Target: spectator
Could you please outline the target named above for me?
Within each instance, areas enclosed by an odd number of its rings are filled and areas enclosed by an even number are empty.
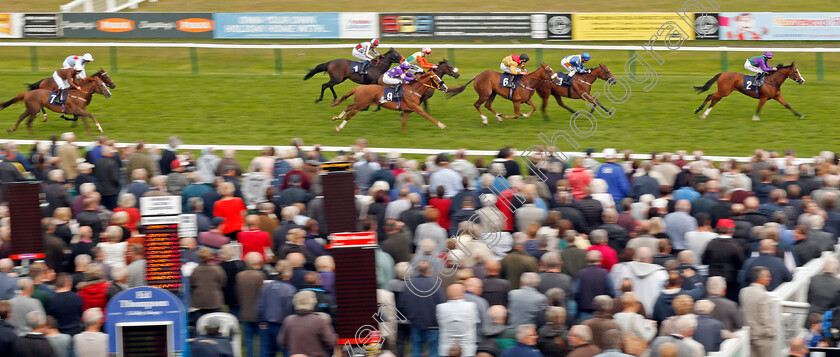
[[[681,295],[687,295],[691,297],[692,301],[698,299],[704,295],[705,291],[702,283],[698,282],[691,290],[687,290],[682,287],[683,278],[692,278],[696,273],[691,269],[687,269],[682,274],[676,270],[668,271],[668,279],[664,290],[661,291],[655,303],[652,316],[658,323],[662,323],[665,319],[675,314],[675,308],[672,304],[675,298]]]
[[[749,272],[753,267],[760,266],[764,267],[771,273],[771,282],[767,286],[767,291],[772,291],[784,282],[792,280],[792,275],[785,265],[783,259],[775,256],[776,248],[776,243],[770,239],[762,239],[758,249],[759,253],[759,257],[751,257],[745,261],[739,273],[739,280],[743,289],[750,285],[750,281],[754,281],[754,277],[749,276]]]
[[[700,213],[695,216],[698,227],[696,230],[685,233],[685,242],[686,248],[694,252],[696,257],[702,257],[709,242],[718,236],[714,233],[709,215],[705,213]]]
[[[315,293],[317,302],[313,312],[327,314],[331,319],[335,317],[336,307],[335,303],[326,290],[324,290],[320,280],[320,275],[316,272],[308,272],[305,276],[305,285],[299,291],[311,291]]]
[[[131,288],[139,286],[144,286],[148,285],[146,281],[146,261],[144,258],[144,250],[143,246],[137,243],[133,243],[128,249],[131,262],[127,267],[128,275],[128,279],[126,283],[127,287]]]
[[[462,346],[464,355],[469,356],[475,355],[477,335],[476,328],[480,321],[480,315],[478,307],[475,303],[464,300],[465,289],[464,285],[455,283],[449,286],[446,290],[448,301],[440,304],[436,306],[436,316],[440,329],[440,337],[438,345],[438,351],[440,356],[445,356],[453,345],[458,345]]]
[[[500,278],[501,264],[498,260],[490,259],[485,265],[488,274],[486,278],[482,279],[483,287],[483,291],[482,296],[488,303],[491,306],[497,305],[508,306],[508,293],[511,289],[511,285],[509,280]]]
[[[391,255],[395,262],[406,262],[411,260],[411,250],[412,238],[410,232],[407,231],[403,223],[395,220],[391,220],[385,224],[384,230],[387,238],[381,244],[382,250]]]
[[[519,232],[514,239],[513,249],[501,260],[501,275],[509,281],[511,286],[520,286],[519,280],[523,273],[528,272],[537,272],[538,268],[536,259],[524,252],[524,247],[527,237],[524,233]]]
[[[61,135],[62,140],[66,141],[66,143],[58,147],[56,151],[58,158],[58,167],[66,173],[66,179],[71,181],[75,179],[78,174],[77,166],[79,157],[79,149],[74,143],[76,139],[74,132],[66,132]]]
[[[653,263],[653,259],[651,251],[646,247],[639,247],[635,252],[634,261],[629,263],[616,265],[609,275],[614,286],[621,287],[621,282],[625,279],[629,279],[638,298],[645,311],[654,311],[654,305],[665,282],[668,278],[668,274],[662,266]]]
[[[240,315],[240,306],[236,289],[237,284],[236,279],[237,274],[246,268],[246,263],[237,256],[233,245],[227,244],[222,246],[217,255],[220,261],[219,266],[225,272],[226,281],[222,287],[222,291],[224,299],[224,303],[233,315],[239,317]]]
[[[32,280],[28,278],[24,278],[17,281],[17,288],[21,291],[19,295],[9,300],[11,307],[10,311],[11,315],[10,324],[15,327],[16,334],[21,335],[31,330],[31,327],[27,324],[26,317],[29,312],[35,311],[39,311],[44,314],[44,308],[40,301],[32,297],[35,288]]]
[[[13,349],[14,345],[18,338],[15,327],[8,321],[11,319],[11,310],[12,308],[10,302],[6,300],[0,300],[0,351],[10,351]]]
[[[672,344],[677,346],[678,352],[677,357],[698,357],[692,347],[686,339],[692,336],[696,325],[696,320],[690,315],[686,315],[676,319],[674,324],[675,332],[670,335],[657,337],[650,344],[651,357],[666,357],[664,356],[660,356],[660,346],[667,344]]]
[[[602,339],[604,336],[606,331],[613,329],[620,330],[620,326],[616,323],[613,320],[611,312],[613,308],[613,301],[612,297],[605,295],[599,295],[594,298],[592,303],[595,308],[593,317],[582,322],[583,325],[590,327],[593,336],[592,343],[602,349],[606,350],[608,347],[604,344]]]
[[[508,323],[511,328],[516,328],[521,325],[526,324],[536,324],[538,315],[543,313],[547,307],[547,300],[545,296],[536,289],[540,284],[540,277],[537,273],[531,272],[526,272],[521,274],[520,289],[512,290],[508,293],[508,302],[509,316]]]
[[[100,241],[100,236],[103,231],[103,225],[98,213],[99,203],[99,195],[92,195],[91,197],[84,200],[84,210],[77,215],[76,219],[80,227],[86,227],[90,227],[90,241],[98,244]],[[80,236],[81,234],[81,228],[80,229]]]
[[[621,349],[622,341],[622,336],[619,330],[615,329],[604,331],[604,335],[602,339],[604,347],[604,351],[596,356],[603,357],[629,357],[633,355],[623,353]]]
[[[56,319],[58,329],[62,334],[75,335],[82,331],[81,319],[83,311],[82,301],[78,294],[72,291],[73,280],[71,275],[66,273],[61,273],[55,278],[56,293],[46,310],[48,314]]]
[[[668,214],[664,217],[666,228],[666,233],[668,236],[674,249],[678,252],[687,249],[685,242],[685,234],[698,229],[696,220],[689,214],[691,210],[691,202],[688,200],[679,200],[676,204],[676,211]]]
[[[740,329],[743,324],[743,318],[737,304],[726,297],[727,293],[727,288],[725,278],[718,276],[712,276],[707,281],[707,290],[708,294],[707,299],[713,303],[713,309],[711,316],[722,323],[725,330],[732,332]]]
[[[210,221],[210,226],[208,231],[198,233],[198,242],[203,246],[211,248],[214,252],[219,250],[223,246],[231,242],[231,238],[221,232],[222,227],[224,222],[224,218],[218,217],[213,217]]]
[[[657,328],[655,321],[646,319],[643,315],[639,313],[641,305],[638,300],[636,294],[632,292],[626,292],[620,297],[623,308],[622,311],[613,315],[614,322],[620,327],[620,331],[624,334],[647,341],[651,341],[656,336]]]
[[[177,160],[177,148],[181,143],[181,139],[177,136],[170,136],[168,139],[168,145],[162,153],[159,162],[159,169],[161,175],[168,175],[171,171],[171,162]]]
[[[220,334],[220,322],[218,318],[210,318],[205,327],[205,334],[200,335],[190,343],[191,353],[197,356],[208,357],[232,357],[235,355],[230,340]]]
[[[234,185],[227,182],[220,184],[217,190],[218,194],[222,196],[215,204],[213,210],[213,216],[220,217],[224,219],[221,230],[221,232],[227,236],[232,240],[236,239],[238,233],[241,231],[244,224],[244,218],[247,213],[247,209],[242,199],[238,197],[234,197],[235,189]]]
[[[710,315],[714,310],[714,303],[708,300],[700,300],[695,305],[694,309],[697,316],[697,329],[693,337],[695,340],[703,345],[706,352],[716,352],[720,350],[720,346],[723,341],[722,337],[723,325],[720,321],[716,320]]]
[[[5,300],[9,300],[15,296],[15,279],[10,274],[14,266],[14,262],[10,259],[4,258],[0,260],[0,301]],[[0,319],[1,321],[6,319]]]
[[[245,344],[247,352],[246,357],[254,357],[253,339],[258,334],[259,328],[259,317],[256,311],[257,298],[265,280],[267,278],[262,269],[263,265],[263,260],[262,255],[258,252],[250,252],[245,255],[244,259],[247,264],[247,269],[240,272],[235,276],[236,284],[236,291],[241,308],[239,318],[243,326],[243,343]]]
[[[436,281],[432,277],[432,271],[428,262],[420,261],[414,265],[418,272],[418,276],[407,278],[406,286],[411,293],[400,293],[397,307],[411,323],[412,354],[416,357],[420,356],[423,350],[423,345],[428,343],[429,357],[438,357],[438,322],[436,318],[436,305],[444,302],[443,292],[439,289],[434,289]],[[413,291],[434,291],[430,296],[421,297]]]
[[[58,326],[56,320],[51,316],[47,316],[45,325],[43,329],[44,335],[51,346],[56,357],[67,357],[70,351],[72,339],[70,335],[62,333],[58,330]]]
[[[216,264],[212,264],[211,261],[213,254],[209,248],[203,247],[198,250],[198,255],[200,263],[194,270],[190,277],[191,293],[191,306],[194,310],[190,315],[190,319],[193,325],[202,316],[206,314],[221,311],[224,300],[222,289],[228,281],[224,270]]]
[[[589,265],[579,272],[573,288],[573,297],[577,303],[578,309],[579,320],[584,321],[592,316],[595,310],[592,302],[595,296],[602,295],[608,295],[614,298],[614,290],[611,281],[608,277],[608,273],[601,265],[602,256],[600,251],[595,250],[587,252],[586,259]]]
[[[501,356],[504,357],[541,357],[543,356],[536,347],[538,338],[536,325],[530,324],[524,324],[516,327],[516,345],[505,349]]]
[[[48,175],[49,182],[44,189],[45,197],[48,204],[43,213],[45,217],[52,216],[55,210],[60,207],[70,207],[70,197],[68,193],[64,173],[61,169],[50,171]]]
[[[608,237],[607,245],[617,252],[625,248],[627,243],[630,238],[628,232],[625,228],[618,224],[618,219],[619,215],[615,209],[605,209],[602,214],[602,220],[605,223],[598,227],[599,230],[606,230]],[[634,225],[632,217],[629,217],[631,225]]]
[[[742,289],[739,294],[739,299],[745,319],[745,325],[750,327],[750,341],[751,355],[760,356],[767,356],[772,355],[773,342],[776,335],[774,320],[770,307],[769,298],[767,294],[767,288],[771,283],[772,279],[770,270],[762,266],[753,266],[750,270],[750,274],[752,282],[750,285]]]
[[[327,255],[316,258],[315,263],[316,269],[320,276],[320,280],[323,287],[330,295],[333,301],[336,301],[335,288],[335,263],[332,257]],[[395,269],[399,275],[399,269],[395,268]],[[405,273],[405,267],[401,270]]]
[[[414,243],[417,247],[422,239],[431,239],[435,241],[437,245],[436,251],[441,252],[446,251],[446,243],[449,236],[447,230],[441,227],[438,223],[439,211],[435,208],[431,207],[427,207],[424,212],[425,218],[425,223],[419,224],[414,231]]]
[[[198,249],[197,239],[190,237],[180,239],[181,261],[182,263],[186,263],[190,262],[199,264]]]
[[[109,336],[101,331],[104,316],[101,308],[91,308],[84,311],[82,318],[85,328],[82,333],[73,336],[74,351],[76,356],[104,357],[108,356],[108,340]]]
[[[626,174],[621,166],[616,163],[616,149],[608,148],[603,152],[606,163],[600,166],[599,167],[595,176],[596,178],[605,180],[609,188],[608,192],[612,197],[615,202],[621,201],[624,197],[628,195],[630,187]]]
[[[444,154],[436,156],[435,164],[440,168],[430,176],[429,186],[429,190],[433,192],[437,192],[437,187],[442,186],[446,189],[443,198],[450,199],[464,188],[461,176],[455,171],[450,168],[450,159]]]
[[[805,346],[805,342],[803,338],[792,338],[790,341],[789,352],[788,356],[793,357],[805,357],[809,355],[809,349]]]
[[[709,276],[720,276],[725,278],[727,287],[726,290],[728,299],[733,300],[737,299],[738,293],[740,286],[737,272],[743,264],[745,257],[744,251],[738,243],[732,237],[735,227],[734,222],[730,219],[723,219],[718,221],[717,225],[718,237],[709,242],[705,251],[702,257],[702,264],[709,266],[708,270]]]
[[[127,284],[126,284],[128,276],[127,275],[127,267],[120,267],[118,268],[114,268],[111,273],[111,283],[108,288],[107,293],[107,297],[108,301],[109,301],[118,294],[128,288]]]
[[[221,158],[216,155],[216,151],[213,147],[209,147],[202,150],[201,154],[198,159],[197,168],[203,182],[213,182],[216,176],[216,170],[219,165]]]
[[[98,308],[103,311],[107,303],[107,292],[110,284],[106,280],[105,273],[103,265],[96,263],[92,263],[87,268],[84,274],[84,280],[80,282],[75,286],[78,294],[82,300],[83,304],[83,311],[93,308]]]
[[[126,174],[132,174],[135,170],[142,169],[148,174],[154,174],[155,170],[151,159],[145,149],[145,142],[141,140],[136,145],[132,153],[128,157],[125,169]]]
[[[185,174],[184,175],[185,167],[181,163],[181,161],[176,159],[171,162],[171,171],[167,175],[167,186],[166,190],[172,194],[172,195],[181,196],[184,190],[190,183]]]
[[[292,206],[287,207],[283,207],[281,211],[281,221],[279,226],[273,231],[272,236],[273,246],[276,254],[282,259],[280,255],[280,250],[284,245],[286,241],[288,232],[292,229],[304,228],[294,222],[295,216],[301,213],[298,207]]]
[[[52,357],[56,355],[51,345],[45,335],[46,329],[46,319],[43,311],[31,311],[24,316],[28,327],[28,331],[16,340],[10,355],[25,357]]]
[[[266,255],[274,256],[271,249],[272,243],[270,235],[266,232],[259,229],[260,223],[260,215],[248,215],[245,220],[248,228],[247,230],[239,232],[237,236],[237,240],[242,246],[242,255],[243,259],[248,253],[253,252],[259,253],[264,261],[270,257]]]
[[[144,196],[149,191],[153,188],[147,183],[148,177],[148,173],[144,168],[139,168],[131,171],[131,177],[133,181],[129,185],[127,189],[127,193],[135,196],[135,203],[134,207],[139,208],[140,202],[140,198]]]
[[[550,356],[565,355],[568,351],[568,347],[565,341],[569,332],[566,323],[566,308],[555,306],[550,306],[545,312],[545,324],[539,328],[538,335],[537,347],[544,356]]]
[[[538,288],[539,292],[545,294],[550,288],[559,288],[566,292],[571,292],[574,281],[572,277],[560,271],[563,262],[560,258],[560,254],[553,252],[549,252],[542,255],[540,259],[540,278],[541,282]]]
[[[260,320],[260,351],[263,356],[274,356],[278,351],[284,352],[278,343],[278,338],[286,317],[294,313],[292,300],[297,290],[297,289],[288,282],[292,277],[292,268],[285,260],[279,260],[275,267],[279,275],[278,279],[262,286],[257,300],[256,313]]]
[[[609,272],[613,266],[618,263],[618,256],[616,251],[608,245],[608,240],[609,240],[607,231],[602,229],[595,229],[590,234],[590,240],[592,241],[593,245],[586,250],[589,251],[599,251],[602,257],[601,266]]]
[[[576,231],[568,230],[564,234],[564,240],[567,246],[567,247],[560,252],[561,259],[563,263],[563,270],[575,279],[579,271],[587,266],[586,258],[587,252],[580,248],[575,243],[578,236]]]
[[[568,336],[568,342],[571,347],[573,347],[572,351],[566,357],[592,357],[598,354],[602,351],[597,345],[592,344],[592,332],[589,326],[583,325],[575,325],[570,330]]]
[[[125,267],[126,265],[125,261],[127,245],[127,242],[122,241],[123,235],[122,237],[123,231],[119,226],[108,226],[103,235],[107,237],[107,241],[97,244],[97,247],[101,248],[105,255],[104,264],[110,265],[111,269]]]
[[[840,280],[836,276],[838,272],[838,262],[836,258],[830,257],[826,259],[822,273],[811,278],[808,290],[808,296],[807,301],[810,305],[809,311],[809,315],[814,313],[821,314],[837,305],[838,298],[840,298]]]
[[[102,150],[102,158],[96,160],[93,174],[99,182],[101,187],[102,203],[107,209],[112,210],[117,207],[117,198],[121,189],[120,176],[120,172],[119,168],[120,164],[119,158],[115,158],[115,149],[111,146],[104,146]]]

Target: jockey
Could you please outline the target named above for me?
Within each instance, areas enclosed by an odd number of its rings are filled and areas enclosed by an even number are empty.
[[[82,70],[79,74],[78,78],[82,79],[86,78],[85,67],[86,63],[94,61],[93,57],[90,53],[86,53],[82,56],[74,55],[68,56],[63,63],[63,69],[69,68],[73,68],[77,63],[82,65]]]
[[[773,58],[773,53],[767,50],[763,55],[757,56],[747,59],[743,67],[748,70],[757,74],[755,86],[760,87],[763,83],[766,72],[772,72],[777,70],[777,68],[768,66],[767,61],[768,60]]]
[[[380,56],[380,54],[376,51],[376,47],[380,44],[378,39],[374,38],[369,42],[364,42],[357,44],[354,48],[352,52],[353,57],[357,58],[363,61],[364,65],[360,73],[363,74],[367,74],[366,70],[371,60]]]
[[[407,62],[403,62],[399,65],[389,70],[383,75],[382,80],[385,85],[389,85],[398,88],[403,83],[412,81],[416,79],[412,73],[408,71],[412,66]],[[384,103],[388,101],[383,97],[379,102]]]
[[[588,52],[584,52],[578,55],[571,55],[564,57],[561,61],[561,65],[569,71],[568,76],[569,78],[573,77],[575,73],[584,73],[587,71],[584,65],[587,62],[592,58]]]
[[[84,66],[80,63],[76,63],[74,67],[56,70],[53,74],[53,78],[58,87],[58,91],[59,105],[64,103],[68,88],[72,85],[77,89],[81,90],[76,80],[79,73],[84,71]]]
[[[437,65],[431,64],[426,61],[426,56],[430,54],[432,51],[430,47],[425,47],[420,51],[416,52],[404,60],[412,66],[411,71],[423,73],[425,69],[433,69],[437,68]]]
[[[511,54],[503,59],[499,68],[505,73],[516,75],[520,75],[522,73],[527,73],[527,70],[525,68],[525,63],[529,61],[529,57],[527,54],[523,54],[519,55]]]

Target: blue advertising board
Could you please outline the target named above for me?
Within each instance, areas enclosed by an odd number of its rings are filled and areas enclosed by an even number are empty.
[[[166,290],[153,287],[144,286],[124,290],[111,299],[106,308],[105,331],[109,336],[109,352],[124,355],[131,355],[131,348],[146,350],[167,351],[175,355],[180,355],[189,349],[186,340],[188,336],[185,306],[177,296]]]
[[[213,35],[217,39],[238,39],[247,38],[270,39],[302,39],[325,38],[340,38],[340,24],[339,13],[214,13],[213,18],[216,24]]]
[[[720,24],[719,39],[724,40],[840,40],[840,13],[733,13],[720,13],[718,19]]]

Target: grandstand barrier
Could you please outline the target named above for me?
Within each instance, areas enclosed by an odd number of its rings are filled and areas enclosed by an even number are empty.
[[[398,153],[412,155],[437,155],[442,153],[453,154],[460,148],[446,149],[397,148],[387,148],[367,147],[367,151],[379,154]],[[200,150],[211,148],[218,150],[231,149],[238,151],[261,151],[269,145],[279,149],[290,148],[292,146],[265,144],[267,145],[211,145],[185,144],[179,146],[178,149],[185,150]],[[753,157],[723,156],[702,156],[702,159],[717,162],[722,162],[734,159],[739,162],[749,162]],[[466,154],[470,156],[496,156],[499,150],[467,150]],[[321,152],[333,152],[344,151],[349,152],[349,146],[319,146]],[[39,140],[24,140],[0,139],[0,144],[11,142],[21,145],[33,145]],[[650,154],[630,154],[631,159],[646,160],[650,159]],[[586,156],[585,152],[562,152],[569,157]],[[797,163],[814,163],[814,158],[796,158]],[[86,147],[94,145],[94,142],[75,142],[78,147]],[[145,144],[146,147],[166,148],[168,144]],[[135,145],[137,143],[116,143],[116,147],[126,147]],[[591,157],[604,159],[604,153],[592,153]],[[301,146],[302,150],[309,151],[314,150],[314,146]],[[691,155],[684,155],[684,159],[689,161],[697,159]],[[514,155],[519,157],[524,151],[516,151]],[[59,141],[56,145],[62,145],[64,141]]]
[[[66,4],[60,6],[60,12],[117,12],[127,8],[134,9],[138,9],[138,4],[146,1],[153,2],[157,2],[157,0],[74,0]]]
[[[725,72],[728,68],[727,52],[759,52],[770,51],[783,53],[788,52],[800,52],[815,53],[817,65],[817,80],[823,81],[823,53],[840,53],[840,48],[810,47],[781,47],[775,48],[753,47],[705,46],[685,46],[672,50],[665,46],[655,46],[647,49],[642,46],[624,45],[545,44],[434,44],[434,48],[447,49],[448,57],[451,63],[455,64],[455,49],[531,49],[537,51],[537,58],[541,61],[543,50],[607,50],[628,51],[630,58],[638,51],[664,51],[713,52],[721,52],[721,69]],[[37,71],[37,47],[111,47],[112,72],[116,72],[116,48],[123,47],[146,48],[189,48],[193,73],[199,73],[197,49],[251,49],[274,50],[276,73],[282,73],[282,49],[348,49],[356,44],[235,44],[213,43],[168,43],[146,42],[44,42],[23,41],[19,42],[0,42],[0,47],[31,47],[31,59],[33,72]],[[391,44],[387,46],[399,49],[416,49],[424,44]],[[92,0],[74,0],[78,1],[94,1]]]

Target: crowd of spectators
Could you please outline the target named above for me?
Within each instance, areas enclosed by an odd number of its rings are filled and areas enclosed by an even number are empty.
[[[235,151],[206,149],[197,157],[178,149],[181,140],[173,136],[165,149],[147,148],[144,142],[120,147],[103,136],[86,148],[76,147],[73,133],[64,133],[61,142],[39,142],[27,157],[11,142],[0,164],[1,183],[33,178],[44,182],[43,228],[46,259],[30,264],[25,276],[19,276],[12,260],[0,259],[0,350],[16,356],[106,356],[108,336],[101,331],[108,301],[125,289],[146,285],[143,232],[138,208],[143,197],[181,195],[184,212],[196,215],[198,235],[181,239],[181,255],[190,286],[190,325],[206,314],[229,311],[240,321],[245,356],[328,356],[343,353],[333,326],[337,311],[335,263],[325,246],[328,230],[318,166],[327,161],[352,161],[359,231],[376,232],[379,244],[375,254],[377,301],[397,309],[380,322],[381,356],[564,356],[577,357],[634,355],[700,357],[714,351],[748,325],[751,355],[770,356],[779,326],[770,310],[768,293],[793,278],[794,269],[834,249],[840,229],[840,168],[833,153],[824,153],[808,164],[788,152],[783,156],[758,149],[750,162],[712,162],[696,151],[689,162],[685,153],[651,153],[649,160],[620,159],[615,149],[604,149],[604,163],[586,155],[564,162],[533,153],[521,167],[514,148],[506,147],[486,166],[483,157],[470,161],[466,150],[431,156],[421,163],[393,153],[381,157],[368,150],[364,139],[329,160],[317,148],[306,152],[298,138],[286,149],[267,148],[247,165],[238,163]],[[811,311],[802,336],[791,341],[791,354],[833,342],[823,339],[821,314],[840,304],[838,261],[828,257],[824,273],[814,277],[807,295]],[[191,343],[202,356],[231,356],[230,341],[220,333],[220,322],[213,319]],[[0,258],[9,254],[8,209],[0,205]]]

